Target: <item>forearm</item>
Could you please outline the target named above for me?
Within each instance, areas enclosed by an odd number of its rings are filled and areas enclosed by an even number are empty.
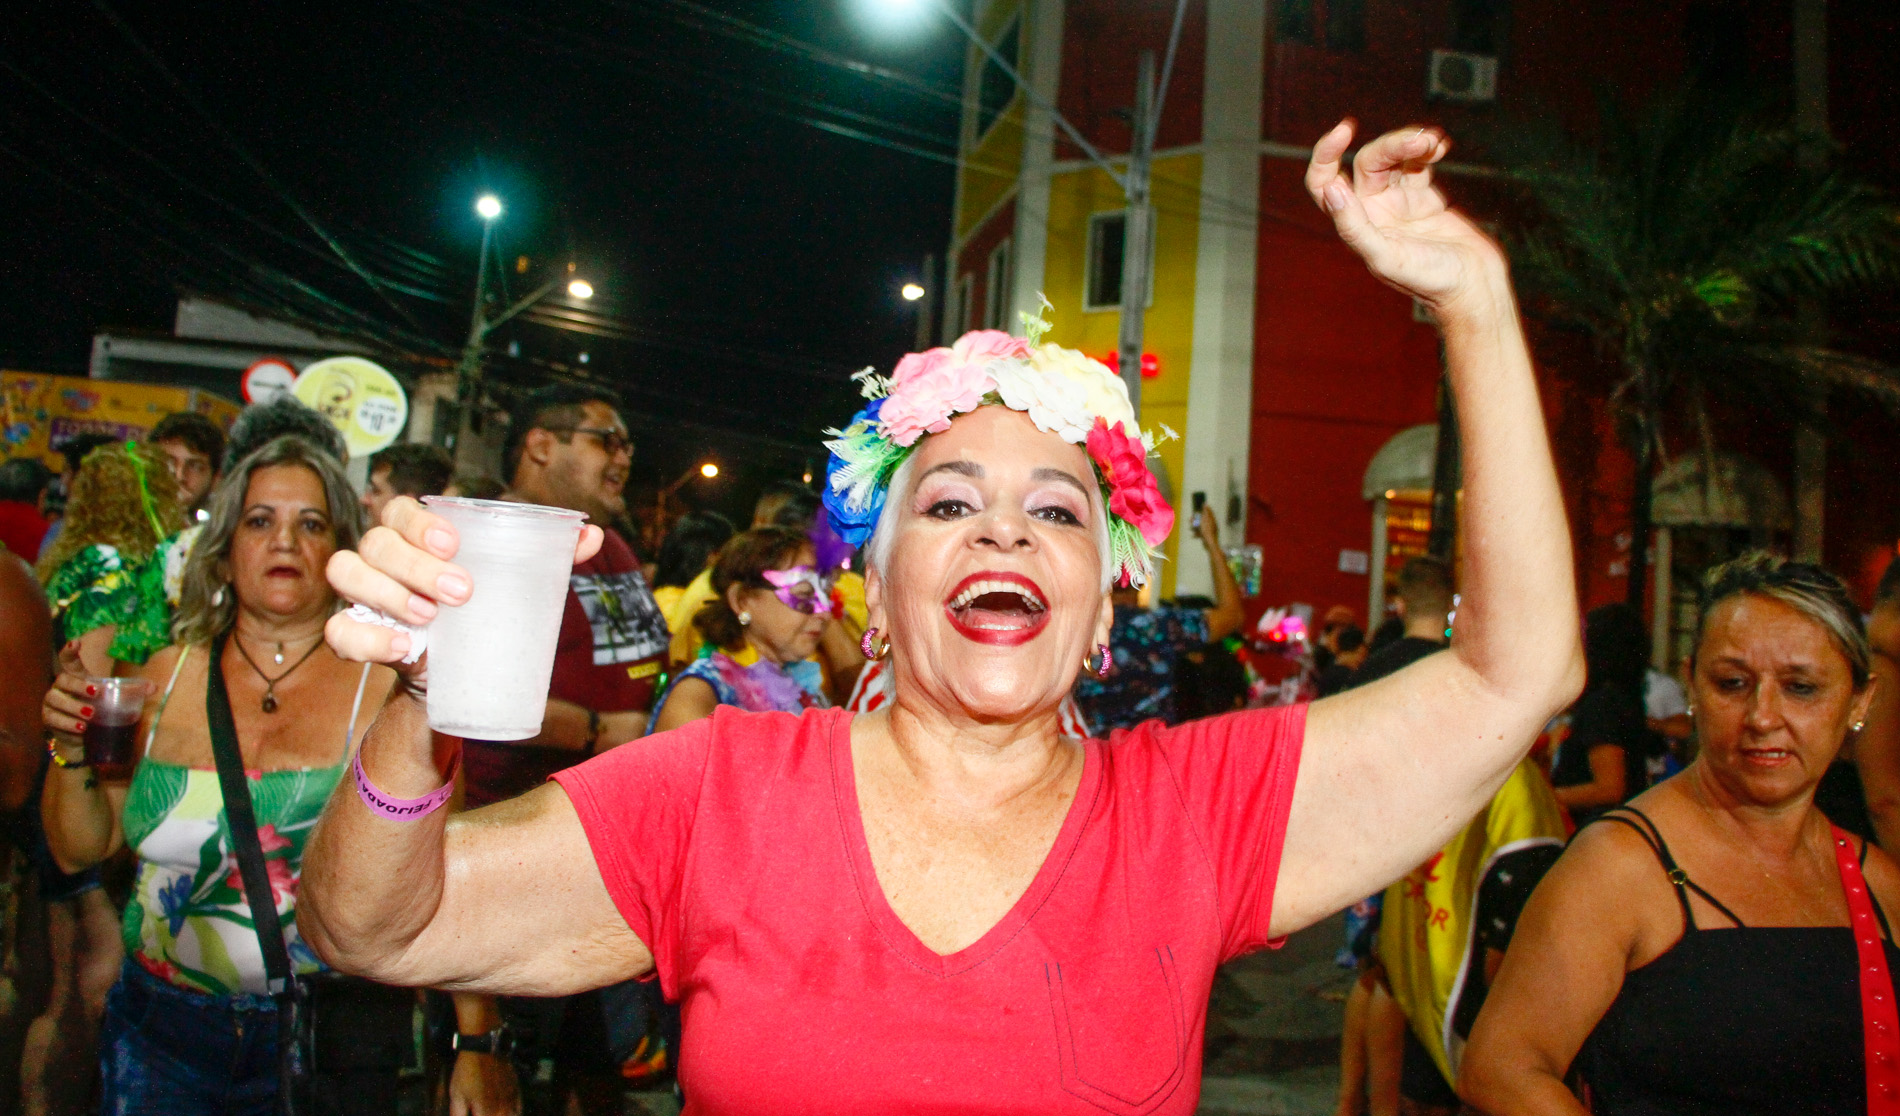
[[[1216,542],[1204,540],[1216,592],[1216,607],[1208,612],[1207,619],[1210,642],[1217,641],[1239,629],[1244,618],[1243,598],[1238,583],[1226,558]]]
[[[1467,1069],[1460,1075],[1457,1087],[1461,1097],[1474,1111],[1490,1116],[1588,1116],[1588,1111],[1559,1077],[1543,1070],[1521,1070],[1506,1076],[1471,1071],[1468,1060]]]
[[[469,1035],[478,1035],[492,1032],[501,1025],[502,1019],[497,997],[480,993],[458,993],[452,993],[452,998],[458,1033]]]
[[[1521,709],[1520,720],[1534,728],[1575,696],[1584,679],[1570,538],[1528,350],[1508,276],[1501,264],[1488,272],[1485,289],[1456,306],[1440,308],[1447,361],[1462,441],[1464,550],[1462,592],[1451,651],[1483,681],[1485,688]],[[1509,740],[1514,759],[1520,741]]]
[[[372,812],[358,794],[353,773],[347,773],[335,789],[307,845],[299,891],[298,922],[303,938],[328,962],[342,971],[391,981],[404,951],[416,941],[436,913],[445,886],[445,830],[449,813],[443,809],[413,820],[395,821]],[[461,742],[431,734],[422,698],[399,691],[384,707],[361,744],[363,769],[375,787],[393,799],[419,799],[441,786],[448,759]]]
[[[594,722],[587,709],[575,703],[556,698],[549,698],[547,704],[540,733],[529,739],[510,742],[522,746],[548,747],[585,753],[591,751],[594,741]]]
[[[114,806],[105,787],[99,784],[90,768],[52,766],[48,770],[41,805],[41,820],[53,858],[63,872],[81,872],[107,859],[117,848],[117,825]]]

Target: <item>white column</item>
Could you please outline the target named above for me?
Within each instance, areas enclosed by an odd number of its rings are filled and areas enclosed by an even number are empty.
[[[1003,328],[1020,333],[1018,312],[1036,313],[1044,283],[1055,126],[1050,112],[1031,103],[1026,105],[1023,151],[1013,230],[1013,307]],[[1023,10],[1024,76],[1043,104],[1056,104],[1059,94],[1065,0],[1026,0]]]
[[[1224,542],[1240,543],[1247,507],[1257,259],[1257,234],[1266,4],[1261,0],[1209,0],[1203,104],[1203,169],[1198,241],[1192,354],[1181,496],[1206,491],[1210,510],[1225,517],[1231,496],[1238,496],[1242,521],[1222,524]],[[1183,544],[1176,574],[1177,594],[1212,594],[1213,586],[1208,565]]]

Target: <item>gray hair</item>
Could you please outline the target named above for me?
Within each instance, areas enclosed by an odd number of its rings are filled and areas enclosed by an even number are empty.
[[[900,508],[909,501],[916,457],[914,450],[893,474],[880,515],[873,532],[864,549],[866,565],[888,573],[891,552],[895,539]],[[1091,534],[1096,545],[1101,566],[1101,590],[1108,592],[1118,571],[1114,568],[1108,533],[1108,511],[1100,494],[1099,484],[1091,487],[1088,497],[1091,514]],[[1093,479],[1093,468],[1088,479]]]
[[[1773,599],[1794,609],[1825,630],[1848,663],[1856,691],[1865,688],[1871,675],[1871,652],[1860,614],[1839,577],[1817,565],[1792,561],[1761,551],[1751,551],[1707,571],[1702,584],[1702,608],[1695,635],[1698,649],[1710,614],[1720,603],[1745,594]]]
[[[278,436],[226,469],[207,506],[208,518],[192,548],[183,573],[180,605],[172,627],[174,642],[182,644],[205,642],[228,630],[236,616],[237,602],[226,571],[233,538],[242,517],[251,477],[261,468],[282,465],[299,465],[318,475],[323,487],[329,516],[338,549],[354,549],[363,531],[363,512],[341,462],[321,446],[298,433]]]

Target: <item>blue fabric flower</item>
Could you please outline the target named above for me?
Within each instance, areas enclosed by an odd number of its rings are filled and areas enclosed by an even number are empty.
[[[186,920],[192,889],[192,878],[186,874],[180,874],[174,880],[160,888],[157,896],[161,913],[167,920],[170,934],[175,940]]]
[[[839,537],[854,548],[862,546],[872,533],[882,511],[889,479],[881,461],[849,461],[834,448],[828,459],[822,500],[830,524]],[[860,448],[877,457],[887,457],[893,448],[874,430],[885,399],[872,399],[852,420],[832,446]],[[859,507],[851,504],[851,492],[865,490],[864,475],[867,468],[877,474],[869,488],[868,497]],[[883,443],[875,448],[867,443]]]

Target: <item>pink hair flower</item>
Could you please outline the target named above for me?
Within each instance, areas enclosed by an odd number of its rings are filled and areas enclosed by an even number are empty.
[[[895,445],[902,447],[912,446],[924,433],[939,433],[948,429],[953,415],[974,410],[979,406],[983,397],[994,385],[994,380],[982,365],[938,359],[931,367],[914,368],[907,378],[900,380],[894,375],[890,392],[879,413],[880,426]]]
[[[1176,514],[1160,492],[1157,482],[1146,463],[1147,449],[1140,437],[1130,436],[1120,422],[1111,427],[1102,417],[1097,417],[1087,436],[1086,447],[1090,456],[1097,464],[1110,489],[1109,510],[1136,528],[1150,547],[1158,547],[1172,530]]]

